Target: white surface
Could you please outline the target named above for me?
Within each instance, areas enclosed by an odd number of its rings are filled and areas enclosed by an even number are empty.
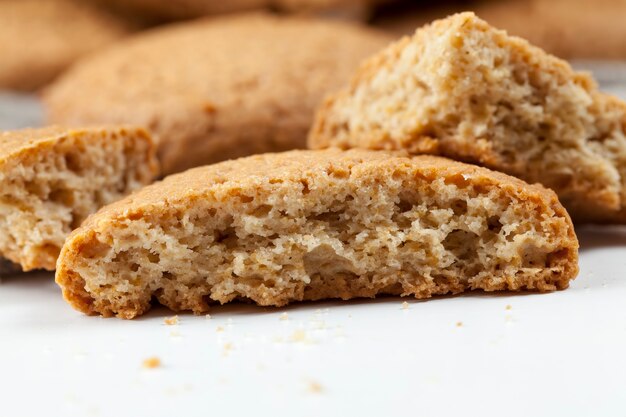
[[[181,314],[179,325],[165,326],[163,319],[172,313],[160,308],[135,322],[84,316],[68,308],[49,274],[30,275],[5,279],[0,286],[0,393],[0,416],[170,416],[174,415],[195,416],[226,413],[239,415],[358,416],[395,415],[441,416],[475,415],[490,416],[625,416],[626,410],[626,228],[581,230],[581,276],[565,291],[546,294],[475,294],[421,301],[407,299],[409,307],[403,310],[400,297],[352,302],[307,303],[279,310],[243,305],[215,307],[209,318]],[[142,361],[156,355],[164,365],[156,369],[143,369]]]

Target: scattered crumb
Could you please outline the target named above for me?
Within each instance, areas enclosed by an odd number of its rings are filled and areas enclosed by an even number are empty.
[[[511,310],[512,308],[513,307],[509,304],[510,305],[506,305],[505,309],[507,310]]]
[[[224,332],[224,327],[220,326],[217,326],[216,331],[218,333]]]
[[[170,337],[178,338],[182,337],[180,333],[180,332],[176,331],[178,330],[174,330],[170,332]]]
[[[289,318],[287,313],[285,312],[281,314],[279,318],[281,320],[288,320],[288,318]]]
[[[308,384],[308,391],[311,393],[319,394],[320,393],[323,391],[323,388],[321,384],[315,381],[310,381]]]
[[[402,304],[402,309],[405,310],[409,309],[409,305],[408,302],[404,301]]]
[[[175,325],[179,324],[179,319],[177,315],[169,318],[165,318],[164,320],[164,324],[167,325]]]
[[[159,358],[157,357],[151,357],[146,359],[145,359],[142,364],[143,368],[150,369],[152,369],[157,368],[161,366],[161,362]]]
[[[296,330],[292,335],[290,338],[291,341],[296,342],[303,342],[307,340],[307,336],[304,330]]]
[[[223,344],[223,356],[228,356],[228,355],[234,348],[233,344],[229,342]]]
[[[205,317],[208,321],[209,320],[211,319],[211,315],[210,314],[206,314]]]
[[[463,322],[459,321],[456,323],[456,327],[461,327],[463,326]]]
[[[327,328],[325,321],[321,320],[315,320],[311,321],[311,323],[316,330],[322,330]]]

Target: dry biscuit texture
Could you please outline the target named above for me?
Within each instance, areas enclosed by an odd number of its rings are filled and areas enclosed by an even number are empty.
[[[265,13],[203,20],[152,31],[83,61],[49,89],[45,97],[50,121],[63,124],[130,123],[148,127],[155,134],[164,173],[172,173],[192,167],[245,155],[304,147],[315,109],[325,93],[334,90],[344,83],[362,60],[388,43],[389,39],[385,34],[355,25],[317,20],[273,17]]]
[[[344,148],[359,147],[375,149],[405,149],[412,153],[431,153],[479,164],[517,176],[529,182],[539,182],[555,190],[576,221],[626,222],[626,105],[615,98],[599,92],[595,83],[587,74],[574,72],[569,65],[520,39],[493,28],[470,13],[462,13],[436,22],[417,31],[413,37],[405,37],[369,60],[358,71],[348,87],[331,96],[320,109],[308,143],[314,148],[337,146]]]
[[[553,192],[486,169],[431,156],[408,157],[386,152],[332,149],[321,151],[295,151],[255,156],[191,170],[169,177],[97,212],[68,238],[59,260],[56,279],[69,303],[85,313],[131,318],[146,312],[154,299],[175,310],[206,312],[211,303],[247,299],[265,306],[281,306],[293,301],[335,298],[373,297],[378,294],[412,295],[421,298],[470,290],[530,290],[547,291],[565,288],[577,272],[577,242],[570,219]]]
[[[57,258],[66,237],[89,215],[102,206],[114,201],[150,182],[156,174],[156,160],[154,147],[150,138],[144,130],[135,128],[106,128],[68,129],[57,127],[49,127],[0,133],[0,256],[20,265],[23,270],[41,269],[54,270]]]

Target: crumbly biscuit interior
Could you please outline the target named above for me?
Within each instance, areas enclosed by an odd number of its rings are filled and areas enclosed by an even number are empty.
[[[65,255],[62,274],[72,281],[65,289],[82,300],[82,309],[87,312],[131,318],[148,310],[153,299],[175,310],[192,310],[196,313],[205,313],[211,303],[246,298],[264,306],[282,306],[292,301],[337,298],[372,297],[378,294],[413,295],[421,299],[438,294],[458,293],[467,289],[502,290],[527,289],[545,291],[564,288],[574,275],[572,261],[575,251],[569,218],[496,186],[472,185],[471,179],[460,175],[454,178],[422,179],[408,172],[396,171],[386,176],[365,174],[351,180],[349,172],[329,169],[326,176],[292,181],[273,179],[267,184],[232,189],[225,195],[216,192],[190,199],[187,204],[163,203],[167,209],[130,212],[92,233],[70,250],[76,255]]]
[[[135,139],[124,136],[128,133],[112,132],[86,133],[59,141],[52,145],[8,161],[0,172],[0,231],[0,254],[13,262],[21,265],[24,270],[43,268],[53,270],[62,245],[71,231],[79,226],[86,217],[104,205],[110,203],[149,182],[153,175],[153,168],[149,159],[149,142],[143,138]]]
[[[511,37],[469,14],[462,14],[418,31],[414,38],[406,38],[373,60],[362,70],[349,91],[338,95],[323,110],[311,138],[314,148],[333,144],[345,147],[362,147],[390,149],[404,148],[414,153],[434,153],[484,165],[555,189],[566,207],[592,212],[595,207],[601,217],[626,205],[626,106],[615,99],[598,92],[594,81],[585,74],[575,74],[568,65],[519,39]]]

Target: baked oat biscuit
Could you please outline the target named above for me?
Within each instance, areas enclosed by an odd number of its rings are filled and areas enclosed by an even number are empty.
[[[626,12],[626,1],[622,0],[505,0],[479,1],[437,2],[434,6],[432,1],[429,7],[423,4],[419,7],[407,5],[377,16],[371,23],[376,27],[401,35],[413,34],[416,28],[436,19],[440,19],[455,13],[470,9],[494,26],[505,30],[511,35],[518,36],[556,56],[568,59],[626,59],[626,27],[623,23]]]
[[[486,2],[476,7],[476,12],[487,21],[506,30],[509,34],[522,37],[551,53],[563,58],[608,59],[626,59],[626,26],[624,20],[626,13],[626,1],[622,0],[506,0]]]
[[[0,67],[0,89],[23,90],[36,90],[51,81],[79,57],[123,37],[131,30],[130,26],[112,16],[105,13],[78,0],[0,0]]]
[[[72,230],[80,225],[85,218],[102,206],[118,199],[132,191],[151,182],[156,173],[156,160],[154,146],[149,136],[143,129],[127,127],[70,129],[58,127],[48,127],[39,129],[27,129],[0,133],[0,256],[20,265],[23,270],[41,269],[54,270],[57,257],[65,239]]]
[[[144,34],[92,57],[75,66],[47,91],[44,99],[52,122],[65,124],[130,123],[149,127],[158,140],[159,155],[165,174],[181,171],[191,167],[251,154],[304,147],[314,111],[325,93],[337,88],[346,81],[362,59],[388,43],[388,36],[357,25],[309,19],[281,18],[263,14],[255,14],[190,22]]]
[[[412,295],[421,298],[476,289],[548,291],[565,288],[577,273],[577,240],[569,217],[553,192],[498,172],[437,157],[427,156],[410,157],[381,151],[331,149],[259,155],[190,170],[169,177],[97,212],[68,238],[59,259],[56,279],[69,303],[84,313],[132,318],[147,311],[153,298],[173,309],[205,313],[212,302],[224,303],[237,299],[249,299],[263,306],[281,306],[293,301],[338,298],[373,297],[378,294]]]
[[[175,1],[167,0],[92,0],[104,5],[128,12],[136,13],[154,18],[168,20],[194,18],[209,15],[247,11],[257,9],[271,9],[282,12],[308,12],[353,9],[364,9],[377,3],[381,3],[385,0],[230,0],[226,1],[206,0],[179,0]]]
[[[436,22],[417,31],[413,37],[405,37],[369,60],[358,70],[348,87],[331,96],[320,109],[310,136],[310,146],[317,149],[331,146],[382,149],[405,149],[412,153],[436,154],[479,164],[517,176],[529,182],[539,182],[555,190],[576,221],[626,222],[626,105],[617,99],[599,92],[593,79],[587,74],[574,72],[568,64],[517,38],[495,29],[471,13],[463,13]]]

